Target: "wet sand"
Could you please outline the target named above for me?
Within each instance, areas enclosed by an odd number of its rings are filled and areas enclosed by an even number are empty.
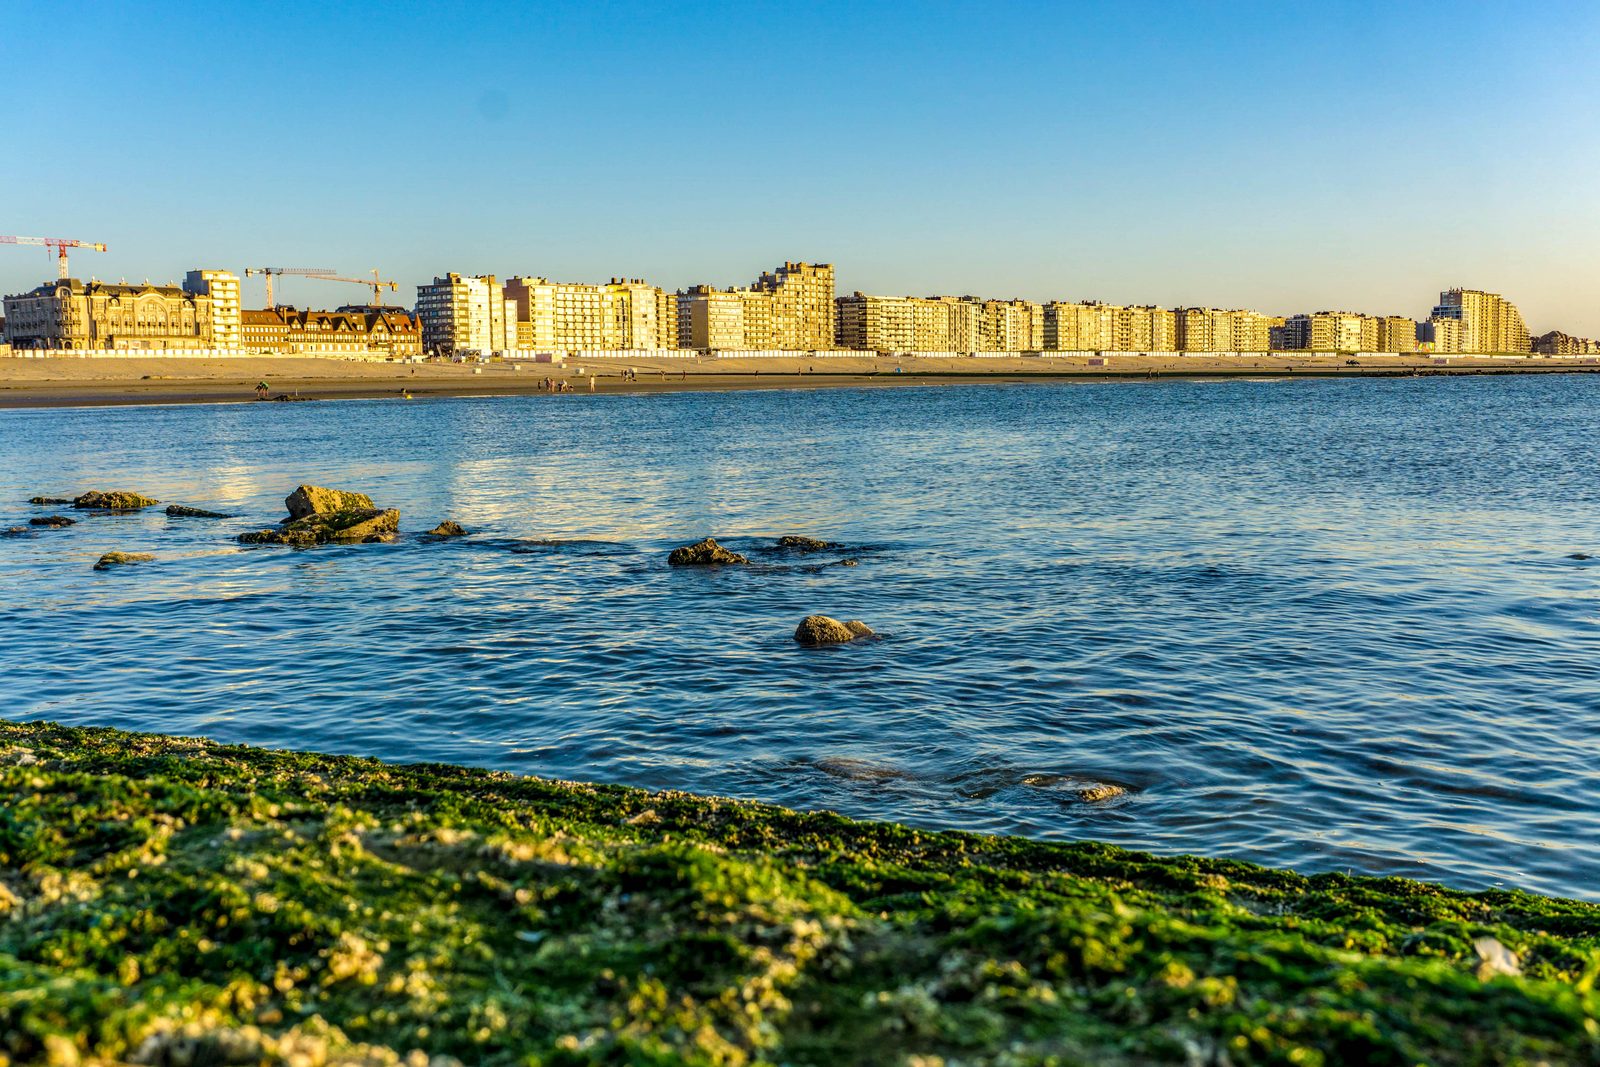
[[[484,395],[583,395],[598,393],[815,387],[852,387],[1225,376],[1399,376],[1445,374],[1596,372],[1600,364],[1558,358],[1452,357],[1448,364],[1436,364],[1431,356],[1367,358],[1352,366],[1346,358],[1265,354],[1247,358],[1114,356],[1095,366],[1086,358],[907,358],[863,357],[722,359],[692,358],[571,360],[565,367],[531,362],[472,365],[449,363],[408,364],[303,357],[183,358],[0,357],[0,408],[172,403],[256,402],[255,385],[265,380],[271,394],[313,399],[391,398]],[[571,392],[551,393],[542,386],[546,380],[571,385]]]

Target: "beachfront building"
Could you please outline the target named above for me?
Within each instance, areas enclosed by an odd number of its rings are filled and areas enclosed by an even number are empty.
[[[484,354],[517,348],[516,304],[508,299],[494,276],[467,277],[452,272],[418,288],[416,314],[420,323],[422,343],[425,352],[449,355],[464,351],[473,351]]]
[[[640,350],[677,347],[677,327],[674,303],[658,288],[637,279],[612,279],[604,285],[584,283],[556,283],[540,277],[514,277],[505,284],[505,294],[515,305],[517,348],[527,350],[550,351]]]
[[[1040,351],[1043,347],[1043,307],[1036,303],[1018,299],[1008,301],[988,300],[982,303],[979,344],[977,350],[995,352]]]
[[[1174,311],[1176,350],[1187,352],[1258,352],[1270,350],[1272,330],[1281,320],[1247,309],[1181,308]]]
[[[1497,294],[1457,288],[1441,292],[1439,304],[1432,310],[1430,321],[1446,320],[1460,322],[1460,352],[1528,352],[1531,348],[1529,335],[1519,311],[1514,304]]]
[[[1417,351],[1417,325],[1415,321],[1405,316],[1386,316],[1378,319],[1378,337],[1377,350],[1382,352],[1411,353]]]
[[[210,297],[211,336],[214,347],[221,349],[238,349],[241,344],[241,319],[240,278],[228,271],[199,269],[187,272],[183,286],[186,292]]]
[[[1091,302],[1072,303],[1052,302],[1043,306],[1042,348],[1054,351],[1107,351],[1168,352],[1176,350],[1176,314],[1171,310],[1153,306],[1122,306]]]
[[[28,292],[4,297],[5,320],[4,341],[15,349],[94,350],[149,350],[208,349],[217,347],[211,295],[177,286],[113,284],[71,278],[48,282]],[[231,319],[237,322],[236,304]]]
[[[1455,354],[1464,352],[1462,323],[1455,319],[1432,319],[1417,324],[1418,347],[1420,351],[1442,354]]]
[[[835,341],[834,269],[831,264],[789,263],[761,275],[751,287],[723,290],[700,284],[676,295],[680,347],[700,349],[817,350],[833,349]]]
[[[1348,311],[1323,311],[1315,313],[1293,315],[1286,320],[1283,330],[1283,347],[1287,350],[1322,352],[1355,352],[1379,350],[1380,320],[1374,317]]]
[[[1550,331],[1532,341],[1532,352],[1549,355],[1591,355],[1600,354],[1600,342],[1590,339],[1571,336],[1560,331]]]
[[[276,355],[320,356],[369,359],[399,359],[422,354],[421,330],[417,319],[403,309],[347,306],[334,311],[301,310],[281,305],[272,309],[246,310],[241,315],[242,348],[247,351]]]

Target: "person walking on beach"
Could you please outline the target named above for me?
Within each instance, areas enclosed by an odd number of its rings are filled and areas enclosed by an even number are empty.
[[[255,392],[258,400],[267,400],[269,393],[269,388],[268,383],[263,380],[259,382],[255,388]]]

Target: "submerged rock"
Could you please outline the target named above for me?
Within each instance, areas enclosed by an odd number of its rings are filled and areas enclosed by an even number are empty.
[[[327,513],[318,513],[291,520],[277,527],[241,534],[238,539],[243,544],[271,544],[306,547],[333,542],[379,542],[391,539],[398,529],[400,514],[398,509],[365,508]]]
[[[839,544],[799,535],[787,535],[779,538],[777,542],[777,547],[803,552],[810,552],[825,551],[840,548]]]
[[[37,530],[29,526],[14,526],[0,530],[0,537],[11,538],[37,536]]]
[[[28,523],[32,526],[57,528],[74,525],[77,520],[59,515],[52,515],[48,516],[30,518]]]
[[[94,566],[94,570],[105,570],[114,566],[135,564],[155,560],[155,555],[148,553],[133,553],[114,551],[103,554]]]
[[[860,620],[843,621],[822,615],[811,615],[802,620],[795,631],[794,639],[801,644],[813,647],[832,644],[848,643],[859,638],[875,636],[874,631]]]
[[[166,515],[173,517],[219,518],[229,518],[226,514],[180,505],[169,505],[165,510]]]
[[[114,491],[108,492],[90,491],[74,499],[71,504],[78,509],[98,509],[116,511],[137,510],[158,504],[159,500],[128,491]]]
[[[461,525],[451,520],[445,520],[427,533],[432,536],[442,538],[463,536],[468,533]]]
[[[49,506],[68,505],[73,503],[72,498],[61,498],[37,496],[29,499],[30,504],[42,506]]]
[[[292,519],[301,519],[312,515],[376,509],[372,499],[366,494],[301,484],[286,498],[285,503]]]
[[[684,546],[673,550],[668,559],[669,564],[675,566],[749,564],[748,558],[723,548],[712,538],[708,538],[689,546]]]
[[[1580,552],[1569,554],[1568,558],[1581,561],[1588,560],[1592,558],[1591,554]]]

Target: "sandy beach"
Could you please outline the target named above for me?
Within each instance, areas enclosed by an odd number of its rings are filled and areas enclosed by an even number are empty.
[[[529,362],[484,364],[434,363],[411,364],[302,357],[183,358],[0,357],[0,407],[84,406],[153,403],[257,402],[256,384],[266,381],[271,395],[316,399],[493,395],[583,395],[595,393],[814,387],[854,387],[1210,376],[1406,376],[1424,374],[1600,372],[1600,365],[1567,358],[1455,356],[1443,364],[1426,355],[1361,359],[1261,353],[1259,358],[1112,356],[1095,365],[1087,358],[893,358],[864,355],[859,358],[693,358],[569,360],[565,366]],[[546,383],[570,385],[570,392],[551,393]]]

